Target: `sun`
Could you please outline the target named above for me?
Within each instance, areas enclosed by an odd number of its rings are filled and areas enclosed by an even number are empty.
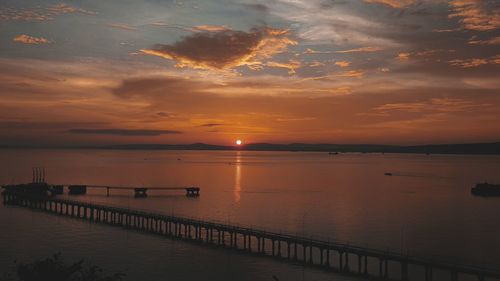
[[[238,139],[235,141],[236,145],[241,145],[242,144],[242,140]]]

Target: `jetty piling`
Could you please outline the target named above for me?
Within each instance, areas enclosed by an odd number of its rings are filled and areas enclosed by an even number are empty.
[[[323,241],[290,234],[275,233],[267,231],[221,223],[186,218],[124,208],[114,207],[91,203],[48,197],[33,196],[17,192],[5,190],[2,194],[4,204],[24,207],[55,214],[142,231],[172,238],[232,249],[258,255],[271,257],[293,263],[298,263],[308,266],[318,267],[344,274],[376,278],[380,280],[394,280],[407,281],[419,270],[424,272],[424,281],[431,281],[436,278],[434,273],[436,270],[447,274],[450,281],[457,281],[466,276],[475,276],[477,281],[488,280],[500,280],[500,272],[482,268],[437,261],[339,243]],[[333,255],[338,256],[338,265],[334,265],[330,259]],[[378,266],[378,272],[368,269]],[[395,267],[397,270],[388,270]],[[376,263],[369,267],[372,262]],[[398,271],[399,275],[393,273]],[[286,254],[281,252],[286,250]]]

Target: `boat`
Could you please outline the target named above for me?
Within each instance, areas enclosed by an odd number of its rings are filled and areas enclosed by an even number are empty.
[[[327,154],[332,155],[337,155],[340,153],[336,152],[330,152]]]
[[[473,195],[482,196],[500,196],[500,185],[498,184],[490,184],[486,182],[485,183],[481,183],[477,184],[476,185],[475,187],[471,188],[471,192]]]
[[[390,176],[394,175],[390,172],[387,172],[383,174],[386,176]]]

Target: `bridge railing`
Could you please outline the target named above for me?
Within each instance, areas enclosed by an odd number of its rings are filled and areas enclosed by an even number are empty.
[[[283,231],[274,231],[260,227],[209,219],[202,219],[193,217],[179,216],[174,214],[158,213],[153,210],[137,208],[128,208],[121,205],[105,205],[87,201],[53,198],[46,198],[34,197],[32,198],[71,204],[84,205],[94,208],[100,208],[120,212],[152,217],[157,217],[189,224],[204,225],[210,227],[249,233],[258,235],[262,237],[277,238],[284,240],[302,241],[327,247],[347,249],[350,252],[357,252],[376,257],[388,257],[394,260],[404,260],[419,264],[429,264],[435,267],[452,268],[458,268],[475,272],[490,272],[497,275],[497,272],[492,268],[472,266],[460,263],[446,261],[446,258],[424,257],[415,255],[403,254],[398,252],[386,250],[382,250],[369,247],[364,247],[348,242],[312,235],[305,236],[300,234]]]

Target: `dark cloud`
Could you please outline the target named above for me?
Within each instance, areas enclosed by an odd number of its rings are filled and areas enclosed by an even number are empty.
[[[200,125],[202,127],[211,127],[222,126],[225,124],[217,123],[208,123]]]
[[[156,115],[162,117],[170,117],[170,114],[169,114],[165,112],[157,112]]]
[[[71,129],[66,132],[73,134],[91,134],[108,135],[131,136],[157,136],[171,134],[180,134],[183,132],[172,130],[159,130],[137,129]]]
[[[30,120],[18,120],[14,121],[0,121],[0,129],[5,130],[51,130],[65,128],[69,128],[77,126],[95,126],[106,125],[106,122],[70,122],[72,121],[64,122],[41,122],[39,121],[33,122]]]
[[[288,45],[294,45],[296,42],[288,38],[288,31],[264,27],[262,28],[254,28],[247,32],[242,31],[224,30],[212,32],[199,32],[183,38],[183,39],[171,45],[163,44],[157,44],[151,49],[142,49],[141,52],[177,61],[177,67],[189,67],[199,69],[228,69],[240,66],[245,66],[253,67],[257,65],[262,65],[261,59],[269,58],[273,55],[285,51]]]
[[[128,79],[123,81],[120,87],[115,88],[113,92],[116,96],[126,99],[136,97],[140,97],[144,95],[144,89],[147,89],[147,96],[160,96],[160,97],[181,95],[193,92],[201,91],[202,88],[208,86],[208,84],[203,82],[191,81],[187,79],[177,78],[142,78],[137,79]],[[164,114],[159,114],[157,115],[161,116]]]
[[[267,12],[269,9],[266,5],[262,4],[252,4],[244,3],[246,4],[241,4],[243,7],[248,8],[259,11],[260,12]]]

